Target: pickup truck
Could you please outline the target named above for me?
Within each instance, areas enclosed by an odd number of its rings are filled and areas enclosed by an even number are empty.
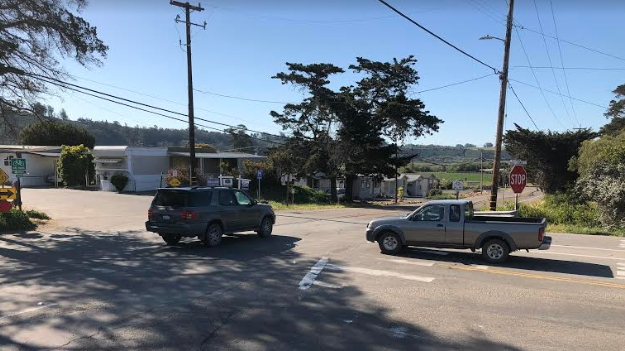
[[[367,226],[366,239],[371,242],[378,242],[382,254],[398,254],[405,246],[411,246],[460,249],[481,250],[484,259],[492,263],[500,263],[506,260],[510,252],[523,249],[533,249],[546,250],[550,248],[552,238],[544,235],[547,223],[545,218],[524,218],[493,216],[480,216],[474,215],[472,201],[454,200],[439,200],[428,202],[407,216],[382,218],[371,221]]]

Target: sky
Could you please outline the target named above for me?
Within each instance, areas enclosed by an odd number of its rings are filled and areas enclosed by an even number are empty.
[[[422,100],[430,112],[444,121],[438,132],[415,139],[407,139],[407,143],[450,145],[469,143],[479,145],[494,141],[501,83],[493,71],[456,51],[396,14],[376,0],[257,1],[241,0],[201,0],[204,11],[191,13],[192,23],[207,22],[206,29],[192,28],[192,48],[195,116],[233,125],[243,124],[253,130],[275,133],[282,131],[269,114],[271,110],[281,111],[284,102],[301,102],[302,93],[270,77],[286,69],[285,62],[330,63],[346,68],[360,57],[383,61],[415,55],[420,80],[411,93]],[[603,114],[617,86],[625,83],[625,46],[622,39],[625,2],[617,0],[516,0],[514,14],[517,30],[513,32],[510,59],[510,82],[534,124],[514,95],[508,90],[506,129],[514,128],[514,123],[527,128],[558,131],[581,127],[597,129],[607,122]],[[82,67],[71,60],[62,64],[77,84],[183,113],[187,113],[187,71],[185,47],[185,26],[173,20],[182,10],[169,4],[169,0],[91,0],[80,14],[96,28],[99,36],[110,48],[101,66]],[[498,40],[478,40],[486,35],[504,38],[507,0],[387,0],[392,5],[435,33],[495,68],[502,69],[503,43]],[[70,91],[56,91],[44,101],[59,110],[64,108],[72,120],[81,117],[130,125],[185,128],[185,124]],[[354,83],[358,76],[348,73],[332,79],[332,87]],[[612,57],[571,45],[562,39],[616,56]],[[432,91],[418,92],[472,79],[484,78]],[[560,37],[560,42],[531,31],[540,31],[540,23],[546,35]],[[566,70],[543,68],[528,69],[528,57],[533,67],[570,67]],[[210,93],[263,101],[259,102],[219,96]],[[558,91],[584,102],[557,95]]]

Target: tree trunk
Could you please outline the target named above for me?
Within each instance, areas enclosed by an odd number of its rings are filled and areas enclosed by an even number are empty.
[[[331,190],[330,188],[331,201],[332,203],[336,203],[338,202],[337,187],[337,182],[336,177],[331,177],[330,180],[330,184]]]
[[[347,175],[345,181],[345,195],[344,199],[348,202],[352,202],[353,200],[353,184],[355,177]]]

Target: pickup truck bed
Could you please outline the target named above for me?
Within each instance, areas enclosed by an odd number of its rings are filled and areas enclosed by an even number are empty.
[[[449,200],[428,202],[408,216],[377,219],[369,223],[367,230],[367,240],[373,242],[377,241],[382,252],[388,254],[398,253],[404,246],[413,246],[469,249],[473,250],[482,249],[482,254],[486,260],[497,263],[505,261],[509,253],[521,249],[549,249],[552,239],[544,236],[547,223],[545,218],[524,218],[493,216],[473,216],[473,204],[469,201]]]

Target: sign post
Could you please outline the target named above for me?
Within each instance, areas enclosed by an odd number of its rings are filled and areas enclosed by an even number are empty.
[[[526,186],[527,178],[527,173],[522,165],[515,165],[510,172],[509,177],[510,186],[515,194],[515,210],[518,209],[518,194],[522,192]]]
[[[17,176],[16,186],[15,187],[17,191],[16,199],[14,200],[15,204],[19,207],[20,211],[22,211],[21,190],[21,181],[20,177],[25,173],[27,168],[26,163],[26,159],[20,158],[12,158],[11,163],[12,173]]]
[[[460,180],[456,180],[458,181],[454,181],[452,185],[453,190],[457,191],[456,192],[456,200],[460,199],[459,198],[459,191],[463,190],[463,182]]]
[[[260,201],[261,195],[261,181],[263,177],[263,171],[260,169],[257,170],[258,189],[258,197],[257,197]]]

